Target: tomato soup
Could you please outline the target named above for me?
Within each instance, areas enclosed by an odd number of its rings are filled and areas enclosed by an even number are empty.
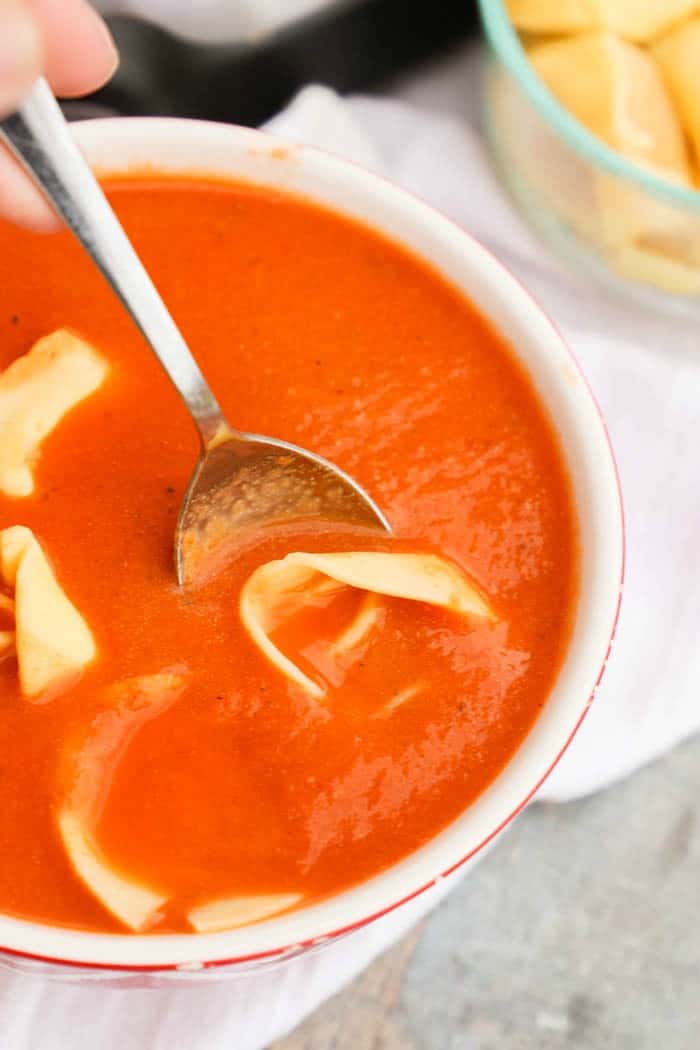
[[[177,511],[198,451],[197,435],[174,390],[118,302],[69,235],[42,237],[0,225],[0,368],[5,368],[50,331],[67,328],[95,347],[110,368],[106,381],[71,410],[42,442],[30,495],[0,497],[0,529],[25,525],[39,541],[59,583],[94,635],[97,657],[63,690],[32,701],[21,693],[15,656],[0,663],[1,912],[85,930],[126,932],[126,927],[91,890],[67,854],[57,819],[77,782],[92,798],[91,841],[117,873],[157,890],[161,903],[144,930],[189,931],[188,912],[214,898],[278,895],[281,908],[308,904],[367,879],[419,847],[458,816],[495,778],[523,740],[547,699],[565,651],[576,600],[576,532],[569,483],[556,436],[528,378],[506,344],[470,303],[420,260],[370,230],[298,198],[245,185],[149,176],[109,183],[109,197],[234,426],[292,441],[326,456],[365,486],[391,520],[394,538],[338,525],[294,524],[248,539],[218,573],[194,588],[178,589],[173,575],[172,544]],[[329,672],[323,697],[310,697],[268,660],[240,621],[241,589],[258,567],[293,552],[395,551],[437,555],[463,571],[494,612],[489,620],[420,602],[386,598],[374,633],[350,667]],[[356,594],[334,593],[273,638],[309,669],[315,653],[359,607]],[[167,684],[154,705],[117,686],[152,676]]]

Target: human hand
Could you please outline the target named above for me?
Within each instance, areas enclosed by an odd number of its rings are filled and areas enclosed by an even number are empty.
[[[0,0],[0,116],[4,116],[17,107],[37,77],[44,74],[56,95],[74,97],[97,89],[111,77],[118,64],[117,52],[106,25],[86,0]],[[51,231],[58,227],[59,219],[7,150],[0,147],[0,215],[20,225],[43,231]]]

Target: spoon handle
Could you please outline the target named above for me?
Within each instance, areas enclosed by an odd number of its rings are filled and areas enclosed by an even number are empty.
[[[131,244],[76,143],[46,81],[42,77],[35,84],[19,110],[0,121],[0,134],[103,274],[147,340],[193,417],[205,448],[223,428],[229,429],[222,411],[176,325]]]

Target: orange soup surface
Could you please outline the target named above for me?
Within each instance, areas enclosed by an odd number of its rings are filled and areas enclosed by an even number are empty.
[[[528,379],[503,341],[469,303],[422,262],[373,232],[298,198],[240,185],[146,176],[111,182],[110,198],[233,424],[307,446],[341,466],[367,488],[391,520],[396,539],[338,526],[293,526],[252,538],[222,572],[198,587],[181,590],[175,585],[171,551],[176,514],[198,450],[196,434],[174,390],[112,294],[67,234],[43,237],[0,226],[0,367],[5,368],[47,332],[66,327],[90,342],[111,365],[106,383],[69,413],[43,443],[34,471],[35,493],[24,498],[0,497],[0,527],[28,525],[40,542],[60,583],[95,635],[99,656],[75,684],[43,702],[31,702],[19,690],[15,658],[0,663],[0,845],[0,911],[80,929],[119,932],[125,929],[74,873],[57,829],[57,815],[77,776],[95,788],[94,841],[115,869],[162,891],[168,900],[149,930],[188,931],[187,909],[224,895],[296,894],[304,905],[354,885],[398,861],[454,820],[493,780],[521,743],[547,698],[565,650],[576,592],[575,526],[568,481],[555,435]],[[259,565],[293,551],[434,551],[462,566],[492,604],[498,619],[490,623],[417,602],[387,599],[375,637],[319,701],[307,696],[264,657],[242,625],[237,606],[243,583]],[[352,613],[357,596],[340,594],[303,614],[278,642],[296,649],[301,666],[311,667],[316,649]],[[114,712],[114,683],[163,672],[182,675],[185,686],[170,702]],[[110,760],[80,772],[80,743],[97,735]],[[391,701],[417,682],[417,692],[394,706]]]

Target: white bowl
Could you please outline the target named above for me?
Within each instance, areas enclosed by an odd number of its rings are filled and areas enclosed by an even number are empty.
[[[464,293],[507,339],[527,369],[559,433],[573,484],[580,531],[581,589],[576,620],[566,659],[539,719],[503,772],[461,816],[423,847],[379,875],[328,900],[255,925],[217,934],[123,935],[80,932],[0,916],[0,949],[10,955],[75,966],[133,971],[191,969],[295,954],[372,920],[412,898],[479,851],[525,806],[567,747],[587,711],[606,662],[617,618],[623,569],[623,525],[620,492],[612,452],[598,408],[582,374],[561,336],[530,296],[496,259],[462,230],[414,197],[360,168],[314,149],[281,143],[262,133],[225,125],[166,119],[97,120],[73,127],[90,161],[102,173],[124,173],[133,168],[230,176],[300,194],[365,223],[414,251]]]

